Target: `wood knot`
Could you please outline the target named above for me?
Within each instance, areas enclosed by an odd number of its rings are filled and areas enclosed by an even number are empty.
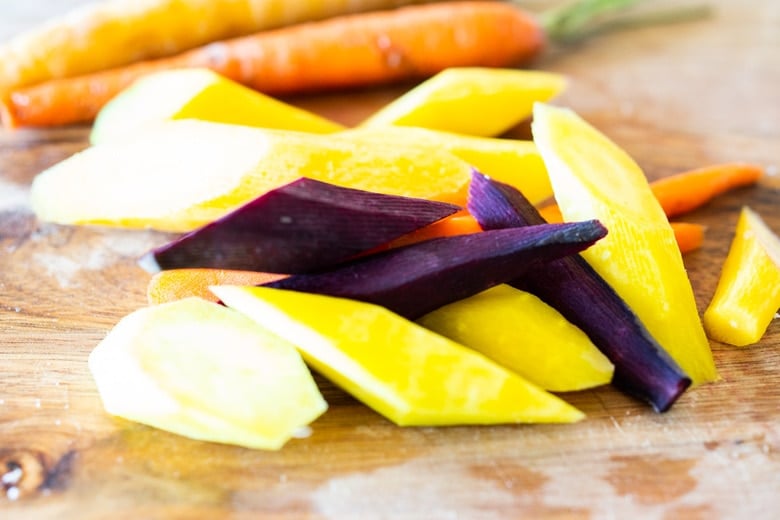
[[[71,450],[58,458],[52,457],[48,454],[42,452],[30,450],[0,450],[0,482],[7,499],[14,500],[22,497],[31,496],[36,493],[46,493],[65,488],[71,471],[76,452]]]

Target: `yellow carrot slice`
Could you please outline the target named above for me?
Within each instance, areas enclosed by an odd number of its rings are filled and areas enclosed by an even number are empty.
[[[361,127],[384,127],[390,125],[413,126],[478,136],[492,136],[499,135],[530,116],[534,102],[550,100],[564,90],[567,80],[559,74],[536,71],[471,67],[452,67],[441,72],[420,84],[399,98],[390,103],[361,123]]]
[[[89,365],[106,411],[112,414],[191,438],[263,449],[277,449],[326,410],[327,406],[310,373],[293,345],[274,335],[233,309],[197,298],[188,298],[175,302],[139,309],[120,320],[89,356]]]
[[[470,177],[470,165],[450,153],[427,146],[406,146],[352,143],[326,135],[263,129],[193,120],[168,121],[131,139],[94,146],[53,166],[33,179],[31,195],[32,206],[39,219],[65,224],[95,224],[130,227],[146,227],[169,231],[189,231],[211,222],[264,193],[301,177],[308,177],[342,186],[395,195],[400,195],[463,204]]]
[[[317,133],[335,132],[344,129],[341,125],[243,86],[207,69],[180,69],[152,74],[139,80],[110,101],[99,113],[94,123],[89,141],[94,144],[126,138],[144,131],[151,126],[167,120],[196,119],[215,122]]]
[[[212,289],[221,300],[297,346],[307,363],[360,400],[400,426],[425,425],[484,424],[527,422],[573,422],[583,418],[583,414],[568,404],[468,348],[436,334],[377,305],[341,298],[262,287],[219,286]]]
[[[479,137],[415,127],[376,127],[351,129],[337,135],[359,142],[387,144],[396,143],[400,146],[413,144],[429,146],[445,150],[469,163],[482,173],[518,189],[534,204],[551,197],[553,193],[544,164],[534,142],[523,140]]]
[[[693,292],[671,227],[663,210],[654,195],[641,169],[624,151],[570,110],[537,103],[534,112],[533,135],[549,171],[556,198],[566,221],[598,219],[610,230],[605,238],[583,253],[584,257],[634,311],[653,336],[691,378],[694,384],[717,380],[718,376],[708,341],[698,314]]]
[[[615,368],[582,331],[570,323],[557,311],[532,294],[506,285],[499,285],[476,295],[439,308],[417,320],[421,325],[477,351],[546,390],[560,392],[579,390],[609,384]]]
[[[780,307],[780,239],[767,225],[755,211],[743,206],[737,225],[735,235],[721,273],[717,289],[703,317],[706,330],[710,337],[719,341],[737,346],[745,346],[759,342]]]

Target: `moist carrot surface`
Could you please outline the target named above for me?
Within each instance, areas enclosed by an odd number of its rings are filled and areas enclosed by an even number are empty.
[[[138,78],[149,73],[167,69],[197,67],[209,68],[233,80],[268,94],[282,94],[369,85],[424,78],[450,67],[465,66],[499,67],[522,64],[540,53],[544,45],[544,32],[534,17],[507,2],[449,2],[337,17],[322,21],[302,24],[203,46],[171,57],[148,61],[68,79],[54,80],[7,93],[2,100],[3,122],[6,127],[62,125],[92,120],[103,105]]]

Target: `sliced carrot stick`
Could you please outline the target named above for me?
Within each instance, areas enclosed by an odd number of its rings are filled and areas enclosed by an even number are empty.
[[[672,222],[671,224],[674,234],[676,240],[681,253],[686,253],[697,249],[702,246],[705,230],[705,226],[699,224],[683,222]]]
[[[763,169],[758,165],[739,163],[725,163],[712,165],[663,178],[651,183],[652,190],[668,217],[673,217],[693,210],[705,204],[715,197],[732,189],[749,185],[755,183],[763,174]]]
[[[257,285],[277,280],[284,277],[284,275],[262,272],[201,268],[167,270],[157,273],[151,278],[147,287],[147,298],[150,304],[158,304],[193,296],[197,296],[212,301],[218,301],[217,297],[209,290],[209,286],[218,285]]]
[[[269,94],[280,94],[347,87],[353,87],[428,77],[448,67],[463,66],[505,66],[521,64],[538,55],[544,46],[544,32],[535,17],[508,3],[459,1],[409,7],[372,13],[341,16],[318,22],[297,25],[207,45],[171,57],[148,61],[68,79],[53,80],[7,93],[2,100],[3,123],[6,127],[59,125],[92,120],[105,103],[139,77],[165,69],[196,67],[209,68],[233,80]]]

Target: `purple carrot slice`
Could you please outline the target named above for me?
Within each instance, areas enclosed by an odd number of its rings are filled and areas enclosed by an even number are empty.
[[[532,265],[578,252],[588,247],[606,234],[605,228],[596,220],[570,224],[548,224],[537,226],[481,232],[468,235],[437,238],[363,257],[325,272],[297,275],[263,285],[272,287],[337,296],[379,304],[409,319],[416,319],[439,307],[516,278]]]
[[[421,199],[382,194],[342,187],[307,178],[301,178],[262,195],[221,218],[148,253],[138,262],[148,271],[193,267],[248,270],[282,273],[300,273],[327,268],[450,215],[461,209],[455,205]]]
[[[691,380],[649,333],[634,313],[604,279],[579,255],[574,255],[533,266],[522,276],[512,281],[511,285],[532,293],[556,309],[572,323],[579,327],[610,360],[615,366],[613,384],[625,392],[648,402],[659,412],[667,411],[691,384]],[[470,184],[468,206],[470,212],[484,229],[500,229],[536,226],[546,221],[518,190],[475,171]]]

